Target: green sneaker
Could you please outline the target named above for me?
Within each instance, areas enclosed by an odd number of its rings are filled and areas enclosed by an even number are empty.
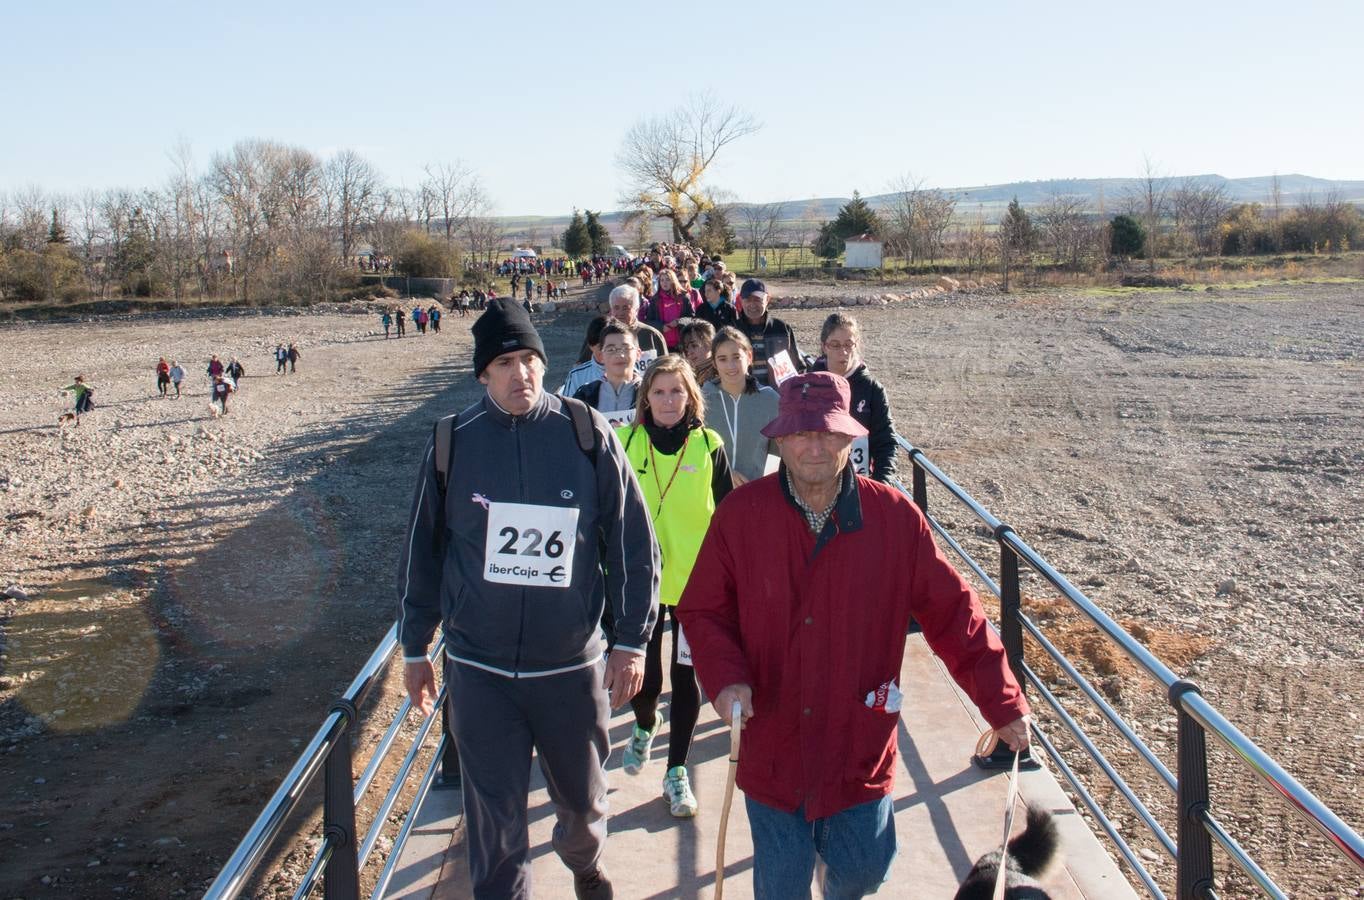
[[[623,768],[626,773],[632,775],[638,774],[649,760],[652,742],[663,724],[663,716],[656,714],[654,728],[649,731],[642,730],[638,725],[634,726],[632,736],[625,747],[623,761]]]
[[[663,781],[663,793],[670,805],[671,814],[675,817],[684,818],[694,817],[698,810],[698,803],[691,789],[687,772],[684,766],[679,766],[668,770]]]

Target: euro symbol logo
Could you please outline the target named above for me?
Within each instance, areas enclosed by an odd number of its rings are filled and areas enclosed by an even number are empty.
[[[557,566],[548,572],[548,577],[552,582],[557,583],[564,581],[566,577],[564,571],[563,566]]]

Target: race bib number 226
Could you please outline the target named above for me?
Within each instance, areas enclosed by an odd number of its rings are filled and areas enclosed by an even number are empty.
[[[485,548],[485,564],[484,577],[486,581],[513,585],[564,588],[571,587],[573,559],[577,533],[578,509],[527,504],[493,502],[489,506]]]

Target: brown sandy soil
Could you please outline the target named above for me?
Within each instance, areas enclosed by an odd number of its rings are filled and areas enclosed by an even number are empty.
[[[0,814],[0,896],[164,896],[202,891],[392,618],[392,577],[417,453],[434,418],[474,398],[466,320],[446,317],[445,334],[383,342],[374,316],[327,311],[122,318],[0,328],[0,501],[0,587],[19,583],[34,599],[4,602],[0,688],[0,792],[12,800]],[[1364,821],[1358,757],[1364,557],[1359,540],[1364,389],[1364,289],[1353,285],[1310,285],[1202,294],[956,296],[884,308],[860,308],[871,371],[887,385],[900,430],[1109,612],[1145,638],[1180,673],[1196,677],[1211,700],[1358,829]],[[1224,823],[1296,897],[1359,896],[1360,879],[1220,750],[1213,794]],[[1030,612],[1048,624],[1172,767],[1174,721],[1159,691],[1073,623],[1036,577],[1024,579]],[[202,372],[210,352],[240,356],[249,371],[226,419],[209,418]],[[543,318],[553,385],[567,368],[587,319],[581,314]],[[61,387],[79,370],[97,386],[97,410],[78,428],[57,429]],[[937,491],[929,507],[995,570],[997,556],[966,513]],[[177,402],[154,399],[152,367],[161,353],[180,357],[192,396]],[[1129,754],[1113,750],[1122,770],[1171,831],[1172,799]],[[277,340],[299,340],[304,356],[297,375],[275,376],[267,353]],[[782,312],[811,351],[824,311]],[[1138,846],[1157,849],[1118,797],[1111,805]],[[1252,893],[1219,859],[1225,897]],[[1082,721],[1097,725],[1077,691],[1062,694]],[[1149,864],[1168,888],[1173,868],[1160,855]],[[396,692],[390,677],[377,707],[391,713]],[[291,873],[307,863],[300,846],[283,861]]]

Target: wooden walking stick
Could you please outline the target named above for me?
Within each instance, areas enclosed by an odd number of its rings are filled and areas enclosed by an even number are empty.
[[[742,717],[742,703],[738,700],[734,700],[731,711],[729,765],[717,845],[715,900],[722,900],[725,863],[725,852],[727,828],[736,781],[741,739]]]

